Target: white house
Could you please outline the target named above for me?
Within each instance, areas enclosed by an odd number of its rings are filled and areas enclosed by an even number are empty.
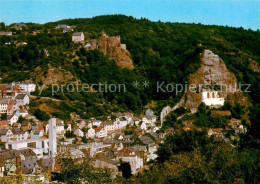
[[[13,134],[11,130],[9,129],[0,129],[0,138],[1,142],[6,142],[10,141],[10,140],[13,136]]]
[[[17,108],[16,102],[14,105],[14,103],[12,104],[13,103],[9,103],[7,109],[7,115],[12,115]]]
[[[154,126],[156,121],[156,115],[155,117],[154,113],[151,109],[147,109],[145,113],[145,117],[142,118],[142,121],[146,123],[150,124],[150,126]]]
[[[105,130],[109,131],[110,130],[114,130],[118,129],[118,127],[117,123],[112,121],[111,119],[110,121],[106,121],[101,124],[101,126],[103,126]]]
[[[66,130],[66,131],[70,131],[71,133],[72,129],[71,124],[66,125],[68,126]]]
[[[83,131],[82,131],[78,128],[74,131],[74,135],[75,135],[79,137],[83,137],[84,135]]]
[[[205,90],[205,88],[202,92],[202,102],[204,102],[207,106],[214,107],[218,107],[223,106],[225,101],[224,98],[220,98],[218,92],[219,91],[209,90]]]
[[[7,111],[9,103],[10,100],[7,98],[0,98],[0,113],[7,113]]]
[[[28,115],[28,111],[25,109],[20,109],[16,111],[15,115],[18,117],[20,116],[25,117]]]
[[[93,120],[93,126],[99,127],[101,125],[102,121],[100,120]]]
[[[18,94],[15,98],[16,101],[18,106],[23,106],[27,104],[29,104],[29,96],[26,94]]]
[[[56,129],[56,133],[61,136],[63,136],[65,133],[65,129],[63,124],[59,124],[57,123]]]
[[[125,118],[116,118],[116,122],[118,126],[119,129],[121,129],[127,126],[128,122]]]
[[[33,131],[31,133],[31,137],[32,139],[36,139],[42,137],[44,133],[44,130],[38,130],[40,129]]]
[[[145,122],[143,121],[141,124],[140,128],[145,131],[147,130],[147,126]]]
[[[79,128],[81,129],[85,127],[86,126],[86,122],[84,120],[80,120],[78,123]]]
[[[18,117],[15,115],[11,115],[13,116],[9,116],[7,119],[8,122],[12,127],[13,123],[15,123],[18,121]]]
[[[22,140],[27,140],[28,138],[28,132],[27,131],[23,131],[19,128],[16,128],[12,130],[13,136],[13,138],[17,140],[17,141]]]
[[[86,136],[88,138],[94,138],[95,136],[95,129],[91,128],[87,131]]]
[[[107,135],[107,130],[103,127],[105,126],[99,126],[99,127],[95,129],[96,135],[96,137],[101,138],[108,136]]]
[[[76,32],[74,33],[73,33],[72,37],[72,41],[75,42],[79,42],[84,41],[84,33],[82,32]]]
[[[23,91],[30,93],[30,92],[34,92],[36,89],[36,85],[32,83],[29,81],[25,81],[19,84],[19,85]]]

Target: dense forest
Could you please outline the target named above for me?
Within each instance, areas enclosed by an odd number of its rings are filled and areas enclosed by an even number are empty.
[[[46,87],[39,96],[39,90],[33,94],[38,97],[31,100],[30,109],[39,119],[45,121],[52,115],[66,120],[70,119],[69,112],[75,112],[83,118],[96,117],[120,111],[131,111],[137,113],[142,113],[146,105],[152,101],[156,101],[155,112],[159,112],[164,105],[173,105],[178,102],[182,94],[156,92],[156,81],[165,81],[165,83],[186,83],[188,75],[196,71],[200,65],[198,54],[204,49],[210,49],[221,57],[230,71],[234,73],[240,83],[251,84],[250,93],[244,94],[249,98],[253,105],[250,109],[250,122],[247,133],[240,136],[240,141],[235,148],[225,143],[216,142],[207,137],[205,132],[182,131],[166,138],[165,142],[161,144],[158,153],[158,159],[152,167],[137,176],[123,182],[130,183],[246,183],[259,183],[260,179],[259,173],[260,143],[259,111],[260,106],[259,102],[260,78],[259,72],[260,50],[260,31],[246,30],[242,28],[235,28],[224,26],[211,26],[196,24],[153,22],[144,18],[138,19],[121,15],[111,15],[91,18],[77,19],[70,19],[42,24],[29,23],[21,30],[15,30],[12,25],[6,26],[1,22],[1,31],[10,30],[16,33],[12,36],[0,36],[0,71],[1,83],[29,79],[42,86],[45,80],[38,80],[40,75],[47,76],[48,70],[52,67],[70,72],[74,77],[67,82],[78,81],[91,84],[101,82],[120,84],[126,84],[128,90],[124,93],[111,93],[107,92],[87,93],[51,93],[51,87]],[[135,68],[131,70],[121,68],[111,61],[99,51],[87,51],[79,45],[71,41],[71,33],[63,33],[61,29],[54,29],[58,24],[66,24],[72,26],[75,31],[83,31],[86,39],[97,38],[104,30],[109,36],[120,35],[122,43],[125,43],[131,55]],[[213,123],[220,120],[210,119],[203,109],[197,115],[197,125],[206,126],[208,122]],[[150,86],[137,88],[133,86],[133,81],[148,81]],[[240,107],[229,107],[235,117],[240,115]],[[40,97],[50,97],[60,100],[56,101],[43,99]],[[24,46],[16,46],[20,42],[27,42]],[[44,53],[45,48],[50,53],[47,58]],[[171,121],[167,121],[170,126],[179,126],[175,124],[171,125]],[[40,68],[41,73],[35,74]],[[219,123],[219,127],[224,125]]]
[[[13,36],[1,36],[0,43],[1,64],[0,73],[3,82],[18,81],[26,79],[31,79],[41,85],[45,82],[37,80],[37,75],[33,75],[36,68],[40,67],[41,75],[46,75],[50,66],[63,69],[70,72],[74,77],[71,81],[79,81],[90,84],[100,82],[123,84],[127,85],[127,93],[57,93],[52,96],[50,87],[44,90],[41,96],[51,96],[62,100],[66,105],[43,102],[50,106],[61,109],[55,114],[64,119],[70,118],[61,112],[68,111],[74,111],[83,116],[97,116],[114,111],[132,111],[139,114],[151,100],[158,101],[158,111],[163,105],[176,103],[182,94],[156,92],[156,82],[175,83],[183,83],[187,81],[188,75],[198,69],[200,62],[197,56],[202,50],[206,48],[211,50],[222,58],[228,67],[236,76],[239,82],[252,84],[251,89],[252,93],[248,94],[253,102],[258,103],[259,76],[257,71],[260,55],[260,31],[256,31],[220,26],[208,26],[195,24],[152,22],[146,19],[138,19],[121,15],[112,15],[110,16],[100,16],[88,19],[71,19],[43,24],[28,23],[22,30],[14,30],[11,25],[5,27],[3,22],[0,26],[2,30],[11,30],[17,33]],[[72,26],[75,31],[83,31],[86,39],[97,38],[104,30],[109,36],[120,35],[122,43],[126,43],[134,63],[135,69],[129,70],[118,67],[113,61],[109,61],[100,51],[87,51],[71,41],[71,33],[62,34],[62,29],[54,29],[59,24],[66,24]],[[149,81],[149,86],[145,88],[133,88],[133,81]],[[14,44],[25,41],[27,45],[18,47]],[[49,57],[45,57],[43,49],[49,50]],[[39,107],[39,100],[31,104]],[[73,108],[77,106],[82,108]]]

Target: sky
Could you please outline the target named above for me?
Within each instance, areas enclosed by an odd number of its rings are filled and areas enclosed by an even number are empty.
[[[9,24],[16,22],[26,22],[43,23],[70,18],[88,18],[99,15],[120,14],[128,15],[138,18],[145,17],[152,21],[175,22],[200,23],[210,25],[220,25],[236,27],[242,27],[246,29],[251,29],[255,30],[260,29],[260,0],[0,0],[0,21]]]

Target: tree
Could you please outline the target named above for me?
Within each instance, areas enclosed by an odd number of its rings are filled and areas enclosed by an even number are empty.
[[[1,116],[1,120],[7,120],[7,114],[2,114]]]
[[[47,121],[51,118],[50,117],[46,112],[39,110],[41,109],[36,109],[34,112],[34,114],[37,118],[38,119],[42,121]]]
[[[84,135],[81,140],[83,143],[87,143],[88,141],[88,140]]]
[[[111,177],[111,173],[109,170],[98,168],[94,168],[91,164],[91,160],[87,158],[86,158],[79,162],[77,160],[73,160],[69,155],[69,153],[68,152],[68,157],[64,158],[58,155],[56,158],[58,162],[61,166],[61,172],[57,175],[56,179],[60,182],[67,184],[71,184],[71,183],[75,184],[88,183],[110,183],[112,182]]]
[[[19,116],[18,121],[16,122],[21,123],[27,119],[23,118],[25,117]]]
[[[167,160],[174,154],[179,154],[185,152],[190,152],[197,148],[201,148],[202,149],[208,144],[213,141],[207,136],[207,132],[205,130],[201,131],[193,130],[195,131],[187,131],[181,130],[181,131],[169,136],[165,139],[164,143],[160,144],[160,146],[157,152],[158,156],[157,160],[161,163],[166,161]]]

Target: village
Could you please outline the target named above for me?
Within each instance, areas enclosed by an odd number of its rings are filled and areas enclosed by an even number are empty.
[[[149,163],[157,158],[156,152],[159,145],[168,134],[174,134],[176,130],[171,127],[162,130],[163,122],[167,120],[167,115],[181,107],[179,103],[173,108],[167,106],[160,112],[160,117],[156,116],[151,109],[147,109],[142,116],[136,116],[132,113],[114,113],[107,117],[107,120],[100,120],[95,118],[87,119],[83,119],[74,113],[71,113],[71,120],[75,123],[69,124],[60,119],[53,117],[47,122],[41,121],[29,113],[30,93],[36,91],[36,85],[29,81],[0,84],[0,107],[1,119],[7,118],[0,121],[0,139],[1,143],[0,158],[0,176],[15,176],[20,172],[29,181],[34,179],[42,181],[51,181],[50,173],[57,173],[61,171],[61,167],[55,158],[70,158],[81,161],[87,158],[91,160],[91,165],[97,168],[108,168],[116,175],[122,175],[118,168],[121,161],[126,162],[130,164],[132,174],[136,174],[141,171]],[[213,136],[217,139],[227,142],[238,137],[238,134],[247,132],[239,119],[230,118],[227,128],[207,128],[208,136]],[[224,98],[219,98],[216,91],[204,91],[202,94],[202,102],[211,107],[224,105]],[[184,120],[182,129],[186,131],[192,129],[203,130],[193,125],[191,120]],[[216,110],[212,113],[223,116],[229,116],[232,114],[228,111],[218,111]],[[235,136],[229,140],[226,135],[229,130],[235,130]],[[196,111],[184,114],[177,118],[179,120],[187,115],[194,114]],[[16,170],[21,169],[19,172]]]
[[[96,168],[106,168],[113,172],[115,176],[122,175],[119,166],[121,162],[126,162],[130,164],[131,168],[131,174],[135,175],[143,169],[157,158],[157,149],[167,136],[181,130],[206,130],[209,137],[213,136],[217,140],[226,142],[232,144],[232,141],[240,139],[238,135],[247,131],[240,119],[232,118],[230,110],[218,110],[225,104],[225,98],[216,91],[212,89],[205,89],[198,94],[200,101],[195,103],[204,103],[211,111],[213,117],[223,117],[227,119],[228,123],[226,127],[222,128],[202,128],[194,126],[195,118],[188,118],[196,115],[198,104],[195,108],[191,108],[178,116],[176,121],[181,121],[182,126],[178,130],[172,127],[163,126],[169,115],[181,108],[185,110],[187,106],[182,102],[177,103],[174,107],[166,106],[156,115],[150,108],[146,108],[142,115],[136,115],[130,112],[125,113],[117,112],[113,112],[110,116],[100,119],[93,117],[89,119],[83,119],[72,111],[70,114],[72,124],[53,116],[49,121],[41,121],[30,112],[30,99],[36,97],[30,94],[36,91],[36,84],[28,80],[27,81],[4,83],[0,84],[0,112],[1,116],[0,127],[0,177],[15,177],[18,173],[22,174],[26,181],[37,180],[43,182],[52,180],[52,173],[60,173],[62,166],[58,163],[57,158],[69,158],[81,162],[85,159],[90,159],[90,164]],[[74,32],[71,38],[72,42],[76,43],[87,50],[99,50],[112,59],[117,58],[118,65],[124,68],[133,69],[133,63],[129,58],[125,58],[128,54],[126,48],[126,44],[121,44],[120,36],[114,36],[110,37],[103,32],[100,37],[96,39],[86,40],[83,32]],[[67,25],[58,25],[54,29],[62,29],[62,33],[73,32],[73,28]],[[210,51],[206,49],[207,57],[205,63],[216,60],[215,55]],[[15,30],[21,30],[27,24],[19,24],[15,25]],[[12,36],[12,32],[1,32],[0,35]],[[28,44],[25,42],[16,43],[17,48]],[[49,52],[45,48],[44,54],[49,57]],[[119,56],[121,52],[125,54],[120,58]],[[213,64],[207,64],[207,69]],[[6,45],[10,45],[9,41]]]

